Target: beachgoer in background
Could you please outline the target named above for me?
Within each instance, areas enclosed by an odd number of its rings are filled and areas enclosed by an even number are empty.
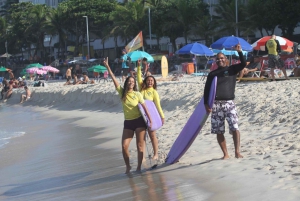
[[[218,66],[218,69],[211,71],[207,77],[204,92],[204,102],[206,110],[208,114],[212,112],[211,117],[211,131],[213,134],[217,134],[217,140],[221,148],[224,155],[223,159],[229,158],[225,139],[224,135],[225,131],[225,118],[229,125],[230,132],[233,136],[234,145],[235,149],[235,158],[240,158],[244,157],[240,153],[240,134],[238,126],[238,117],[235,105],[233,101],[235,97],[235,91],[236,79],[237,75],[246,65],[246,63],[242,51],[241,47],[238,43],[235,48],[239,55],[240,63],[234,65],[228,66],[226,56],[222,53],[218,53],[216,56],[216,62]],[[215,100],[212,108],[210,108],[208,104],[209,94],[212,82],[215,76],[218,78],[217,83]]]
[[[261,66],[260,59],[257,57],[251,57],[250,62],[243,70],[239,72],[239,76],[238,78],[246,77],[249,76],[249,73],[252,73],[256,71],[260,71]]]
[[[74,73],[73,76],[73,83],[71,84],[76,85],[78,81],[77,73]]]
[[[123,56],[120,58],[119,62],[122,62],[122,72],[123,70],[122,75],[122,82],[125,82],[123,81],[127,78],[129,71],[129,66],[127,64],[128,58],[126,54],[126,50],[124,48],[122,51]]]
[[[26,93],[21,95],[20,103],[24,103],[22,102],[29,100],[31,95],[31,91],[29,90],[27,86],[24,87],[25,91],[25,92]]]
[[[72,66],[70,66],[67,70],[65,75],[66,75],[67,82],[70,82],[72,78],[71,79],[72,70]]]
[[[78,81],[77,84],[88,84],[89,80],[90,81],[88,77],[86,72],[83,72],[83,80]]]
[[[144,57],[142,60],[142,63],[144,67],[144,74],[143,72],[144,77],[150,76],[151,75],[150,68],[150,64],[148,62],[147,58]]]
[[[194,68],[194,72],[196,72],[197,66],[197,62],[196,55],[193,55],[193,59],[191,60],[193,60]]]
[[[12,71],[12,70],[9,69],[8,72],[9,74],[9,78],[10,80],[14,79],[14,75]]]
[[[281,51],[281,48],[278,40],[276,40],[276,36],[275,35],[271,35],[273,36],[266,42],[265,47],[268,52],[268,67],[272,69],[271,70],[270,72],[272,80],[275,81],[274,68],[275,70],[276,66],[282,71],[286,79],[290,79],[287,76],[284,63],[282,59],[280,57],[278,53],[282,52]]]
[[[164,114],[161,107],[159,95],[156,89],[157,89],[156,81],[154,77],[150,75],[150,76],[145,77],[144,81],[142,78],[141,67],[141,62],[142,61],[138,60],[137,74],[137,78],[139,90],[143,96],[144,99],[153,101],[160,115],[162,120],[162,124],[164,124]],[[152,158],[152,159],[157,160],[158,158],[158,141],[156,136],[156,132],[148,130],[148,131],[151,141],[153,148],[154,154]]]
[[[1,98],[1,100],[2,100],[5,94],[8,90],[9,88],[9,84],[7,80],[6,79],[5,77],[2,82]]]
[[[138,163],[136,171],[140,172],[141,170],[142,161],[144,157],[145,135],[147,127],[141,114],[138,108],[139,102],[143,107],[151,122],[152,121],[147,108],[145,104],[144,105],[144,100],[141,93],[137,91],[137,88],[135,78],[130,76],[126,78],[124,83],[124,87],[122,88],[115,77],[108,64],[108,59],[103,62],[107,69],[112,79],[118,93],[121,99],[122,104],[125,118],[124,123],[122,138],[122,151],[124,160],[126,165],[126,169],[125,174],[129,173],[131,168],[129,158],[129,151],[128,149],[135,132],[136,136],[136,141],[138,156]]]
[[[8,101],[6,100],[9,99],[11,97],[13,90],[13,86],[14,84],[12,80],[11,79],[8,83],[8,86],[5,97],[4,102]]]

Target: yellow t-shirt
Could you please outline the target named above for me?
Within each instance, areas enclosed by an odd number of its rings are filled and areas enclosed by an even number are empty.
[[[124,116],[125,120],[131,120],[139,118],[141,115],[141,114],[138,108],[138,103],[144,104],[144,100],[143,97],[141,93],[136,91],[131,91],[133,92],[128,92],[126,96],[126,101],[121,100],[124,113]],[[119,85],[116,89],[119,94],[120,98],[122,97],[122,93],[124,89],[120,86]]]
[[[277,55],[278,55],[277,50],[277,44],[275,40],[273,39],[269,39],[266,44],[266,45],[268,49],[268,54]]]
[[[140,91],[142,95],[145,100],[149,100],[153,101],[156,106],[157,109],[162,119],[163,117],[164,119],[164,114],[161,107],[160,102],[160,100],[158,92],[152,87],[148,88],[144,90],[141,90],[143,81],[142,79],[141,66],[138,66],[137,69],[137,79],[139,90]]]

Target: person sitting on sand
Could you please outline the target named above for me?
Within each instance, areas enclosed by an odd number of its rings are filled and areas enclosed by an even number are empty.
[[[29,100],[31,95],[31,91],[29,90],[27,86],[24,87],[25,93],[26,94],[22,94],[20,99],[20,103],[24,103],[22,102]]]
[[[12,80],[8,82],[8,89],[5,96],[4,102],[6,102],[8,98],[9,99],[11,97],[13,90],[13,81]]]
[[[83,80],[78,81],[77,84],[86,84],[90,81],[88,77],[86,72],[83,72]]]
[[[150,126],[152,121],[142,95],[141,93],[137,91],[136,81],[134,77],[128,76],[125,81],[123,87],[121,87],[110,68],[108,62],[108,58],[103,62],[109,73],[117,91],[121,99],[122,104],[125,118],[124,123],[122,138],[122,151],[124,160],[126,165],[126,169],[125,173],[128,174],[131,168],[130,164],[129,155],[129,146],[132,139],[133,139],[134,133],[136,134],[136,141],[138,156],[138,163],[136,171],[139,172],[141,171],[141,167],[144,156],[145,144],[145,138],[146,130],[147,126],[138,108],[139,102],[143,107],[150,120]]]
[[[252,73],[256,71],[260,71],[261,66],[260,59],[257,57],[251,57],[250,63],[242,70],[239,73],[239,77],[237,78],[241,78],[251,76],[251,72]]]
[[[6,79],[5,77],[2,82],[1,98],[1,101],[5,95],[5,94],[9,89],[9,84],[7,80]]]
[[[212,71],[208,74],[207,79],[205,86],[204,93],[204,103],[207,114],[211,113],[211,133],[216,134],[219,145],[224,155],[221,159],[228,159],[229,157],[227,149],[226,142],[224,135],[225,131],[225,119],[227,120],[229,127],[230,132],[233,136],[234,145],[235,149],[235,158],[244,158],[240,153],[240,134],[238,124],[238,116],[235,105],[233,100],[235,96],[236,76],[246,65],[240,44],[239,44],[235,46],[235,48],[239,55],[240,63],[229,66],[227,64],[227,59],[225,55],[221,52],[216,55],[216,62],[218,66],[217,70]],[[210,88],[211,88],[212,82],[215,76],[217,76],[217,82],[215,100],[212,107],[211,109],[208,104]]]
[[[160,115],[162,122],[163,125],[164,123],[164,114],[161,107],[159,95],[157,91],[157,87],[155,78],[151,75],[147,76],[143,81],[142,77],[141,66],[141,62],[142,61],[138,60],[137,75],[137,80],[139,88],[139,90],[143,96],[144,99],[153,101]],[[151,131],[149,128],[148,131],[151,141],[153,148],[154,155],[153,155],[152,159],[157,160],[158,158],[158,141],[156,135],[156,131]]]

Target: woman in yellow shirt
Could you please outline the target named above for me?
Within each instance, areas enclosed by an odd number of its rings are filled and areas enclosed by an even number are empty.
[[[137,79],[139,87],[139,90],[143,96],[144,99],[153,101],[160,115],[162,120],[162,124],[164,124],[164,114],[161,107],[160,103],[160,99],[158,94],[156,90],[156,81],[154,77],[150,75],[151,76],[146,76],[144,80],[142,79],[141,66],[141,62],[142,61],[138,60],[137,75]],[[153,148],[154,154],[152,158],[152,159],[157,160],[158,158],[158,142],[155,131],[150,131],[150,128],[148,131],[151,141]]]
[[[141,171],[141,167],[142,161],[144,157],[145,136],[147,127],[140,112],[138,108],[138,104],[141,103],[145,111],[149,118],[150,122],[152,122],[148,111],[141,93],[137,91],[137,88],[135,78],[131,76],[127,77],[124,83],[124,87],[122,88],[115,77],[108,64],[108,59],[103,62],[107,69],[120,96],[124,113],[125,120],[124,121],[124,125],[122,137],[122,152],[123,156],[126,166],[126,174],[129,173],[131,168],[129,158],[129,153],[128,149],[135,132],[136,136],[136,141],[138,156],[138,163],[136,171],[139,172]]]

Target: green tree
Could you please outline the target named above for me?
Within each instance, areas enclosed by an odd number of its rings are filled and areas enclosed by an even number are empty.
[[[239,33],[243,32],[246,28],[244,27],[246,18],[245,12],[245,8],[243,4],[239,4],[238,7],[238,23],[236,23],[236,8],[235,1],[229,0],[221,0],[218,2],[220,3],[215,6],[215,12],[218,14],[214,18],[217,23],[219,28],[217,32],[220,35],[228,35],[226,36],[232,35],[236,35],[236,30],[238,27]]]
[[[26,33],[27,28],[31,25],[30,23],[29,16],[31,8],[34,6],[31,2],[25,2],[17,4],[12,4],[9,10],[8,11],[7,18],[9,22],[8,29],[9,33],[7,37],[8,44],[9,50],[11,53],[15,53],[22,52],[23,55],[23,53],[22,49],[27,47],[29,51],[29,55],[30,54],[31,44],[30,40],[31,42],[33,40],[33,36],[27,32]]]
[[[27,27],[25,31],[26,35],[30,35],[34,37],[29,37],[34,40],[29,41],[35,45],[35,51],[33,56],[37,55],[38,50],[42,50],[43,52],[44,53],[40,56],[45,58],[45,52],[44,41],[45,35],[47,32],[47,28],[49,25],[49,19],[48,17],[50,12],[49,8],[45,5],[37,4],[32,7],[29,11],[29,17],[28,19],[30,22],[29,26]]]
[[[116,6],[115,11],[112,12],[109,19],[113,22],[112,26],[111,27],[110,35],[114,37],[115,39],[115,50],[117,50],[117,40],[116,40],[118,35],[127,45],[128,40],[130,40],[136,36],[139,32],[144,30],[145,26],[145,11],[144,2],[141,0],[137,0],[132,2],[130,1],[128,2],[123,5],[121,4]]]

